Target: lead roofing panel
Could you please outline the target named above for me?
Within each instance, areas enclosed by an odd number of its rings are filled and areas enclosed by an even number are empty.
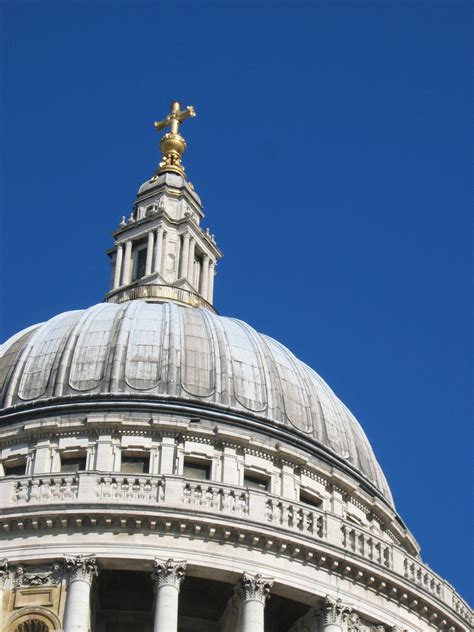
[[[265,410],[267,406],[267,399],[265,378],[257,348],[255,343],[239,321],[225,318],[225,328],[231,356],[234,393],[238,402],[249,410],[259,412]]]
[[[182,311],[183,331],[184,336],[183,353],[181,359],[181,382],[184,389],[192,395],[199,397],[207,397],[213,394],[215,387],[215,354],[211,342],[211,336],[206,322],[200,311],[187,309]]]
[[[18,391],[19,397],[24,400],[34,400],[45,394],[57,355],[64,346],[77,318],[77,312],[69,312],[59,316],[46,323],[30,341],[30,352],[25,364]]]
[[[161,379],[162,373],[162,358],[166,326],[165,315],[165,306],[145,303],[139,303],[131,322],[125,364],[125,381],[131,387],[138,390],[147,390],[157,387]]]
[[[99,306],[99,308],[89,311],[88,317],[81,327],[72,359],[69,380],[69,385],[77,391],[87,391],[99,387],[104,377],[106,364],[110,350],[111,337],[114,329],[113,325],[116,315],[116,309],[105,306]]]

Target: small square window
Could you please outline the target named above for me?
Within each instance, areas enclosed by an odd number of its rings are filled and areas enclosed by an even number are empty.
[[[86,470],[86,455],[70,455],[72,456],[65,455],[61,455],[61,472],[75,472],[82,471]]]
[[[188,459],[184,459],[183,475],[188,478],[203,480],[210,480],[210,472],[211,470],[209,461],[201,461]]]
[[[256,489],[264,491],[268,491],[270,486],[270,477],[261,473],[250,470],[245,470],[244,477],[244,486],[252,489]]]
[[[306,504],[317,508],[321,506],[322,502],[320,498],[314,494],[311,493],[301,489],[300,492],[300,498],[299,496],[300,502],[301,502]]]
[[[122,455],[120,471],[126,473],[133,473],[140,474],[149,473],[149,463],[150,459],[148,454],[141,455]]]
[[[5,476],[22,476],[26,474],[26,461],[21,462],[17,461],[12,461],[14,462],[8,463],[9,462],[4,463]]]

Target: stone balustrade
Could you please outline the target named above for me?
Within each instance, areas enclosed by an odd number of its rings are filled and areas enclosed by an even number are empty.
[[[310,509],[302,503],[292,502],[276,497],[269,497],[266,502],[265,507],[265,515],[267,522],[281,526],[285,528],[312,535],[322,538],[324,534],[324,517],[321,511]]]
[[[0,504],[4,510],[4,519],[20,510],[22,515],[21,524],[25,524],[29,511],[47,513],[46,507],[54,511],[54,506],[65,505],[73,512],[75,507],[92,512],[108,504],[129,505],[134,514],[149,513],[155,506],[164,517],[185,507],[193,516],[193,528],[199,533],[198,522],[211,524],[210,532],[216,532],[216,520],[219,516],[226,523],[234,519],[250,533],[257,527],[256,541],[264,541],[267,549],[277,540],[290,542],[288,551],[302,551],[298,538],[304,538],[306,542],[318,541],[348,563],[347,552],[361,559],[361,564],[372,565],[374,577],[368,574],[368,585],[386,586],[382,578],[386,570],[399,578],[400,588],[396,590],[403,601],[408,598],[402,586],[404,581],[414,584],[426,595],[443,603],[465,620],[470,620],[471,612],[469,607],[447,582],[441,579],[418,559],[408,555],[404,549],[330,512],[325,512],[301,502],[288,500],[261,490],[247,488],[225,483],[187,479],[183,476],[87,472],[11,477],[0,478]],[[341,565],[333,560],[330,568],[339,568],[353,577],[363,575],[350,563]],[[319,565],[327,564],[325,554],[319,557]],[[280,553],[286,549],[286,544],[279,544]],[[63,516],[62,521],[67,525],[67,519]]]
[[[434,595],[439,597],[442,595],[443,581],[425,566],[412,559],[413,558],[406,557],[404,563],[404,574],[406,578],[415,583]]]
[[[377,564],[388,568],[392,568],[392,546],[385,541],[362,529],[344,524],[341,526],[342,538],[342,543],[345,548],[356,554]]]
[[[196,509],[202,509],[244,516],[248,516],[249,512],[249,491],[245,489],[236,489],[232,486],[221,484],[217,484],[200,483],[192,481],[188,481],[184,483],[182,499],[186,505]]]
[[[131,502],[139,504],[145,503],[161,503],[164,499],[164,479],[160,477],[128,475],[106,475],[97,477],[97,497],[102,500]]]
[[[12,481],[12,492],[11,496],[13,503],[19,504],[24,503],[35,503],[66,502],[77,498],[79,479],[78,475],[45,475],[47,476],[25,477]]]

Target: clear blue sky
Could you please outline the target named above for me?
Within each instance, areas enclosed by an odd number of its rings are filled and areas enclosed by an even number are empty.
[[[2,337],[59,312],[99,303],[108,287],[109,267],[104,252],[122,215],[129,213],[138,185],[152,175],[159,157],[152,121],[165,115],[172,98],[195,106],[199,117],[185,123],[187,173],[205,203],[206,221],[225,254],[215,283],[219,312],[239,317],[283,342],[324,377],[363,424],[387,476],[400,513],[421,544],[423,559],[468,598],[473,597],[470,507],[472,503],[470,458],[472,448],[470,290],[468,283],[472,179],[470,3],[459,1],[238,2],[28,2],[4,0],[1,5],[3,141],[2,190]]]

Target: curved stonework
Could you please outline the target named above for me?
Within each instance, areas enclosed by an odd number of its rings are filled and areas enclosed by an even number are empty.
[[[54,405],[55,400],[75,401],[97,399],[105,395],[150,402],[173,400],[237,414],[244,425],[247,418],[260,421],[270,430],[284,429],[306,441],[310,438],[321,452],[346,471],[358,474],[377,489],[387,502],[393,503],[388,486],[367,439],[358,422],[322,379],[281,344],[257,332],[248,325],[236,319],[218,316],[206,309],[192,309],[169,303],[159,304],[136,300],[120,305],[108,303],[100,304],[83,311],[67,312],[6,342],[0,351],[0,374],[3,378],[1,394],[5,415],[12,406],[19,410]]]

